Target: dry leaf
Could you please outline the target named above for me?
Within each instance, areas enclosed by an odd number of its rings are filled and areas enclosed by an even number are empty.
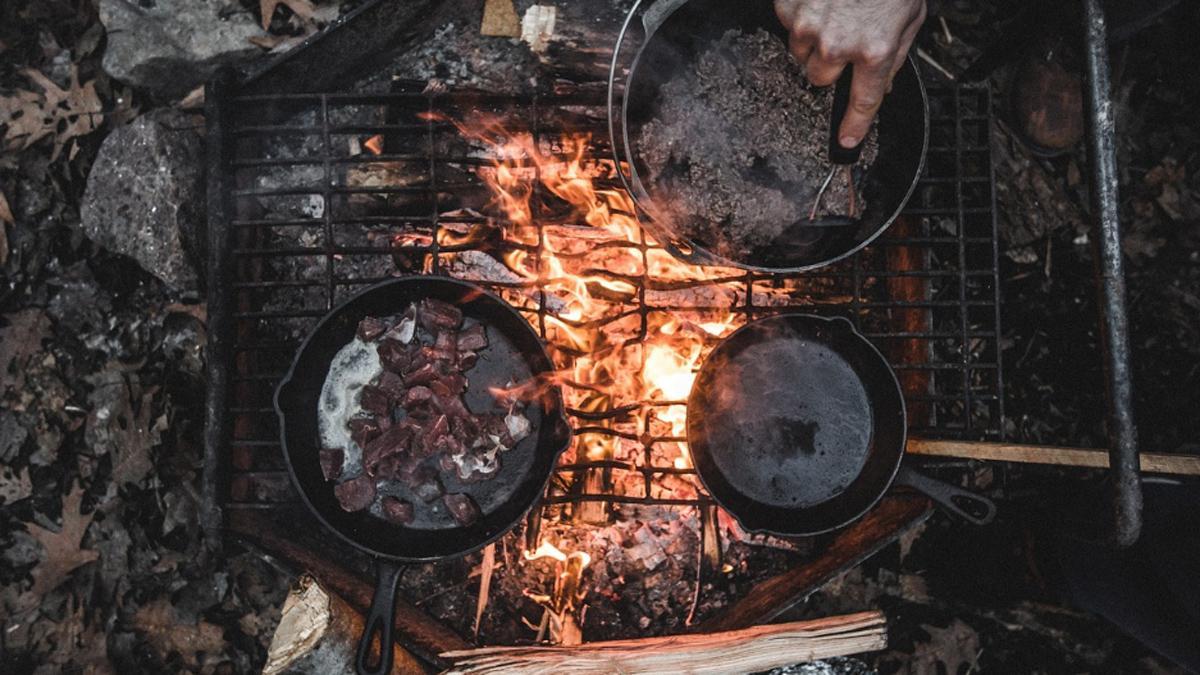
[[[44,658],[44,665],[55,666],[53,672],[73,672],[85,675],[100,675],[113,672],[107,657],[106,635],[94,625],[89,625],[85,618],[83,605],[81,604],[59,621],[46,621],[53,629],[39,638],[35,651]]]
[[[260,0],[260,7],[262,19],[262,26],[263,30],[267,30],[270,24],[277,6],[283,4],[293,11],[300,19],[307,22],[312,19],[315,13],[315,9],[309,0]]]
[[[10,466],[0,467],[0,504],[9,504],[32,495],[32,485],[29,473],[28,467],[23,467],[20,473],[15,472]]]
[[[200,654],[217,654],[224,648],[223,628],[202,620],[193,625],[188,625],[176,617],[172,606],[168,599],[164,597],[141,607],[134,616],[134,625],[159,652],[164,659],[172,653],[178,653],[190,665],[198,665]]]
[[[958,673],[963,665],[973,669],[977,664],[980,651],[979,636],[972,627],[959,619],[955,619],[951,625],[945,628],[938,628],[928,625],[920,626],[931,636],[929,642],[916,645],[912,659],[909,664],[909,672],[918,675],[936,675],[940,672]],[[939,670],[938,663],[944,664],[944,671]]]
[[[22,74],[42,90],[41,94],[19,89],[12,97],[0,97],[0,123],[6,124],[5,147],[10,150],[24,149],[44,138],[53,136],[54,144],[51,161],[57,158],[65,144],[72,139],[93,132],[103,122],[102,105],[92,81],[80,86],[77,67],[72,66],[68,89],[64,90],[40,72],[32,69],[21,69]]]
[[[20,392],[24,389],[25,376],[34,357],[42,352],[41,342],[50,335],[51,323],[49,317],[39,308],[29,308],[5,316],[9,323],[7,327],[0,327],[0,397],[4,396],[9,389]]]
[[[15,220],[8,202],[7,199],[2,191],[0,191],[0,222],[6,223],[10,225],[15,225]]]
[[[80,543],[95,514],[80,514],[80,507],[84,490],[77,485],[63,498],[62,511],[62,526],[59,532],[50,531],[33,523],[29,523],[29,533],[42,545],[46,554],[43,560],[34,567],[32,573],[34,582],[29,594],[39,599],[62,583],[73,570],[97,559],[99,551],[80,548]]]
[[[96,387],[88,396],[92,409],[88,416],[85,440],[94,451],[110,453],[112,460],[112,484],[118,488],[127,483],[140,483],[153,467],[150,449],[160,442],[160,430],[152,423],[153,403],[157,387],[150,387],[143,391],[131,384],[119,369],[104,371],[87,379]]]

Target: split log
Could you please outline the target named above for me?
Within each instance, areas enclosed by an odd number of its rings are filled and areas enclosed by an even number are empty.
[[[839,532],[832,543],[819,558],[757,584],[748,594],[719,614],[700,624],[697,630],[708,632],[734,630],[771,621],[804,599],[837,576],[865,560],[885,546],[897,540],[905,531],[927,519],[932,512],[932,502],[923,495],[907,491],[896,491],[888,494],[864,517]]]
[[[358,641],[364,627],[363,617],[338,596],[330,592],[310,575],[303,575],[285,601],[281,618],[271,641],[263,671],[264,675],[276,675],[283,672],[320,674],[348,671],[355,660]],[[395,645],[393,673],[422,675],[426,672],[425,667],[403,648]]]
[[[1109,450],[1068,447],[920,439],[911,437],[907,443],[906,452],[917,455],[1064,466],[1086,468],[1109,468]],[[1176,454],[1141,452],[1140,457],[1141,472],[1188,476],[1200,476],[1200,456]]]
[[[486,648],[443,654],[456,662],[449,674],[500,674],[540,672],[568,675],[621,673],[628,674],[648,674],[757,672],[802,662],[885,649],[887,645],[885,616],[877,611],[806,621],[756,627],[734,631],[593,643],[571,648],[537,647],[512,647]]]
[[[353,571],[339,562],[345,557],[344,548],[334,549],[329,546],[331,538],[303,512],[285,514],[291,516],[287,523],[281,523],[258,511],[241,509],[228,511],[226,524],[235,535],[271,554],[298,573],[309,572],[330,591],[342,598],[357,611],[364,615],[370,607],[374,592],[374,580],[362,573]],[[402,599],[397,597],[395,619],[397,641],[419,658],[440,668],[450,665],[438,655],[443,652],[466,649],[471,646],[453,631]]]

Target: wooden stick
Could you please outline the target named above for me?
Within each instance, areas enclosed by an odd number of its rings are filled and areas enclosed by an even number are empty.
[[[332,538],[304,512],[287,511],[287,522],[280,522],[261,512],[245,509],[227,511],[226,525],[234,534],[278,558],[298,573],[309,572],[321,582],[325,588],[342,598],[359,613],[365,615],[374,595],[374,581],[343,566],[336,551],[328,546]],[[440,652],[469,648],[469,644],[453,631],[402,599],[396,598],[396,640],[418,657],[440,668],[450,665],[438,656]]]
[[[319,674],[348,671],[355,660],[358,640],[364,628],[363,618],[343,600],[323,587],[311,575],[302,575],[285,600],[280,621],[273,636],[263,670],[264,675],[277,675],[282,672]],[[406,675],[423,675],[426,671],[419,661],[398,645],[394,645],[394,673]]]
[[[1107,468],[1109,464],[1108,450],[1068,447],[920,439],[911,437],[907,443],[906,452],[916,455],[933,456],[1092,468]],[[1140,456],[1141,472],[1186,476],[1200,476],[1200,456],[1190,455],[1142,452]]]
[[[442,654],[456,662],[449,674],[553,673],[557,675],[598,674],[673,674],[686,672],[695,675],[762,671],[796,663],[884,649],[887,645],[886,620],[882,612],[875,611],[800,622],[761,626],[734,631],[593,643],[571,648],[521,647],[486,648]]]
[[[932,511],[932,502],[923,495],[906,491],[893,491],[880,500],[879,504],[856,522],[840,531],[824,553],[817,559],[759,583],[742,598],[718,614],[698,625],[698,631],[711,632],[739,629],[771,621],[840,574],[850,569],[900,537],[903,532],[928,518]]]

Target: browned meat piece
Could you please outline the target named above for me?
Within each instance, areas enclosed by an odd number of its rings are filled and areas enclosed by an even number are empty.
[[[419,323],[432,334],[442,329],[456,329],[461,326],[463,318],[462,312],[455,306],[439,300],[429,299],[423,301],[418,313]]]
[[[504,447],[511,448],[514,444],[513,440],[509,433],[508,428],[504,420],[504,415],[500,414],[488,414],[484,419],[482,424],[484,433],[490,436],[495,436]]]
[[[382,418],[370,417],[357,417],[350,420],[348,426],[352,441],[361,448],[365,448],[367,444],[379,436],[382,431],[378,420]]]
[[[393,403],[399,401],[405,396],[407,388],[401,376],[391,372],[385,371],[380,376],[377,386],[387,394]]]
[[[458,493],[450,493],[443,496],[443,502],[454,519],[459,524],[463,526],[468,526],[474,523],[480,517],[480,512],[478,507],[469,495]]]
[[[384,416],[390,415],[391,411],[391,398],[388,393],[376,386],[372,385],[367,385],[362,388],[360,399],[360,405],[363,410],[377,415]]]
[[[394,425],[366,446],[363,452],[363,464],[368,474],[375,475],[381,475],[380,467],[383,461],[393,457],[401,460],[410,455],[413,435],[410,428],[402,425]]]
[[[395,340],[406,345],[412,342],[416,334],[416,305],[411,305],[398,323],[385,333],[385,339]]]
[[[342,509],[349,512],[361,511],[369,507],[373,502],[376,496],[376,488],[374,479],[366,475],[361,475],[357,477],[337,485],[334,489],[336,497]]]
[[[377,349],[383,367],[387,370],[396,373],[403,373],[411,362],[415,351],[395,340],[384,338]]]
[[[464,443],[468,444],[479,438],[480,428],[479,424],[473,415],[464,417],[456,417],[450,419],[451,430],[455,437]]]
[[[460,371],[467,371],[474,367],[478,360],[478,355],[474,352],[460,352],[457,364]]]
[[[413,473],[409,483],[414,496],[427,503],[434,501],[443,495],[444,488],[438,475],[437,471],[428,466],[420,465]]]
[[[337,448],[324,448],[319,451],[319,460],[322,472],[326,480],[333,481],[341,476],[344,459],[344,453],[343,449]]]
[[[434,362],[439,363],[452,364],[457,362],[457,352],[438,348],[435,346],[425,346],[420,349],[422,354],[428,362]]]
[[[445,330],[438,333],[434,342],[434,349],[439,352],[454,356],[446,360],[456,361],[458,348],[458,335],[457,331]]]
[[[421,385],[426,385],[440,377],[440,369],[433,363],[427,363],[425,366],[405,376],[404,379],[405,383],[410,386]]]
[[[388,496],[382,498],[381,503],[383,513],[388,520],[394,523],[404,525],[411,523],[414,518],[414,509],[411,503],[392,497]]]
[[[443,411],[448,417],[467,417],[471,415],[460,397],[456,395],[439,396],[436,402],[439,409]],[[430,384],[431,389],[440,383],[438,381]],[[443,384],[442,389],[446,389]]]
[[[480,324],[476,324],[458,333],[457,338],[457,349],[460,351],[477,351],[485,348],[488,344],[484,325]]]
[[[408,389],[401,401],[401,406],[407,410],[410,410],[415,407],[427,404],[434,399],[434,392],[428,387],[418,385]]]
[[[375,340],[388,329],[388,325],[383,321],[377,318],[368,316],[361,320],[357,328],[357,334],[360,339],[367,342]]]

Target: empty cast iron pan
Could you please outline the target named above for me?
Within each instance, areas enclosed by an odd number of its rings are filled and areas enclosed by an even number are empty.
[[[448,278],[414,276],[383,282],[346,301],[323,318],[298,351],[291,369],[277,388],[275,402],[285,459],[292,481],[309,509],[328,530],[376,559],[378,571],[377,588],[359,646],[357,664],[358,673],[390,673],[392,666],[395,595],[403,563],[432,561],[464,555],[479,549],[513,528],[541,497],[559,456],[572,438],[557,389],[548,389],[538,400],[529,402],[524,413],[531,423],[531,434],[503,455],[502,465],[495,477],[468,485],[443,475],[447,492],[468,493],[482,511],[479,519],[469,526],[460,526],[445,513],[426,515],[405,526],[387,522],[366,511],[345,512],[334,495],[334,483],[325,480],[318,460],[322,391],[340,351],[354,340],[358,324],[364,317],[389,317],[401,314],[413,303],[430,297],[461,308],[466,322],[484,324],[489,345],[479,352],[478,363],[466,373],[470,384],[465,400],[472,410],[481,411],[491,403],[488,389],[524,382],[552,372],[552,363],[533,328],[512,306],[477,286]],[[380,634],[380,660],[374,667],[367,663],[374,633]]]
[[[979,525],[990,521],[996,508],[990,501],[901,466],[906,440],[906,414],[900,386],[886,360],[846,319],[787,313],[748,323],[719,344],[705,361],[688,398],[687,439],[696,470],[708,491],[746,530],[786,536],[808,536],[839,528],[859,518],[877,502],[895,480],[925,492],[945,508]]]

